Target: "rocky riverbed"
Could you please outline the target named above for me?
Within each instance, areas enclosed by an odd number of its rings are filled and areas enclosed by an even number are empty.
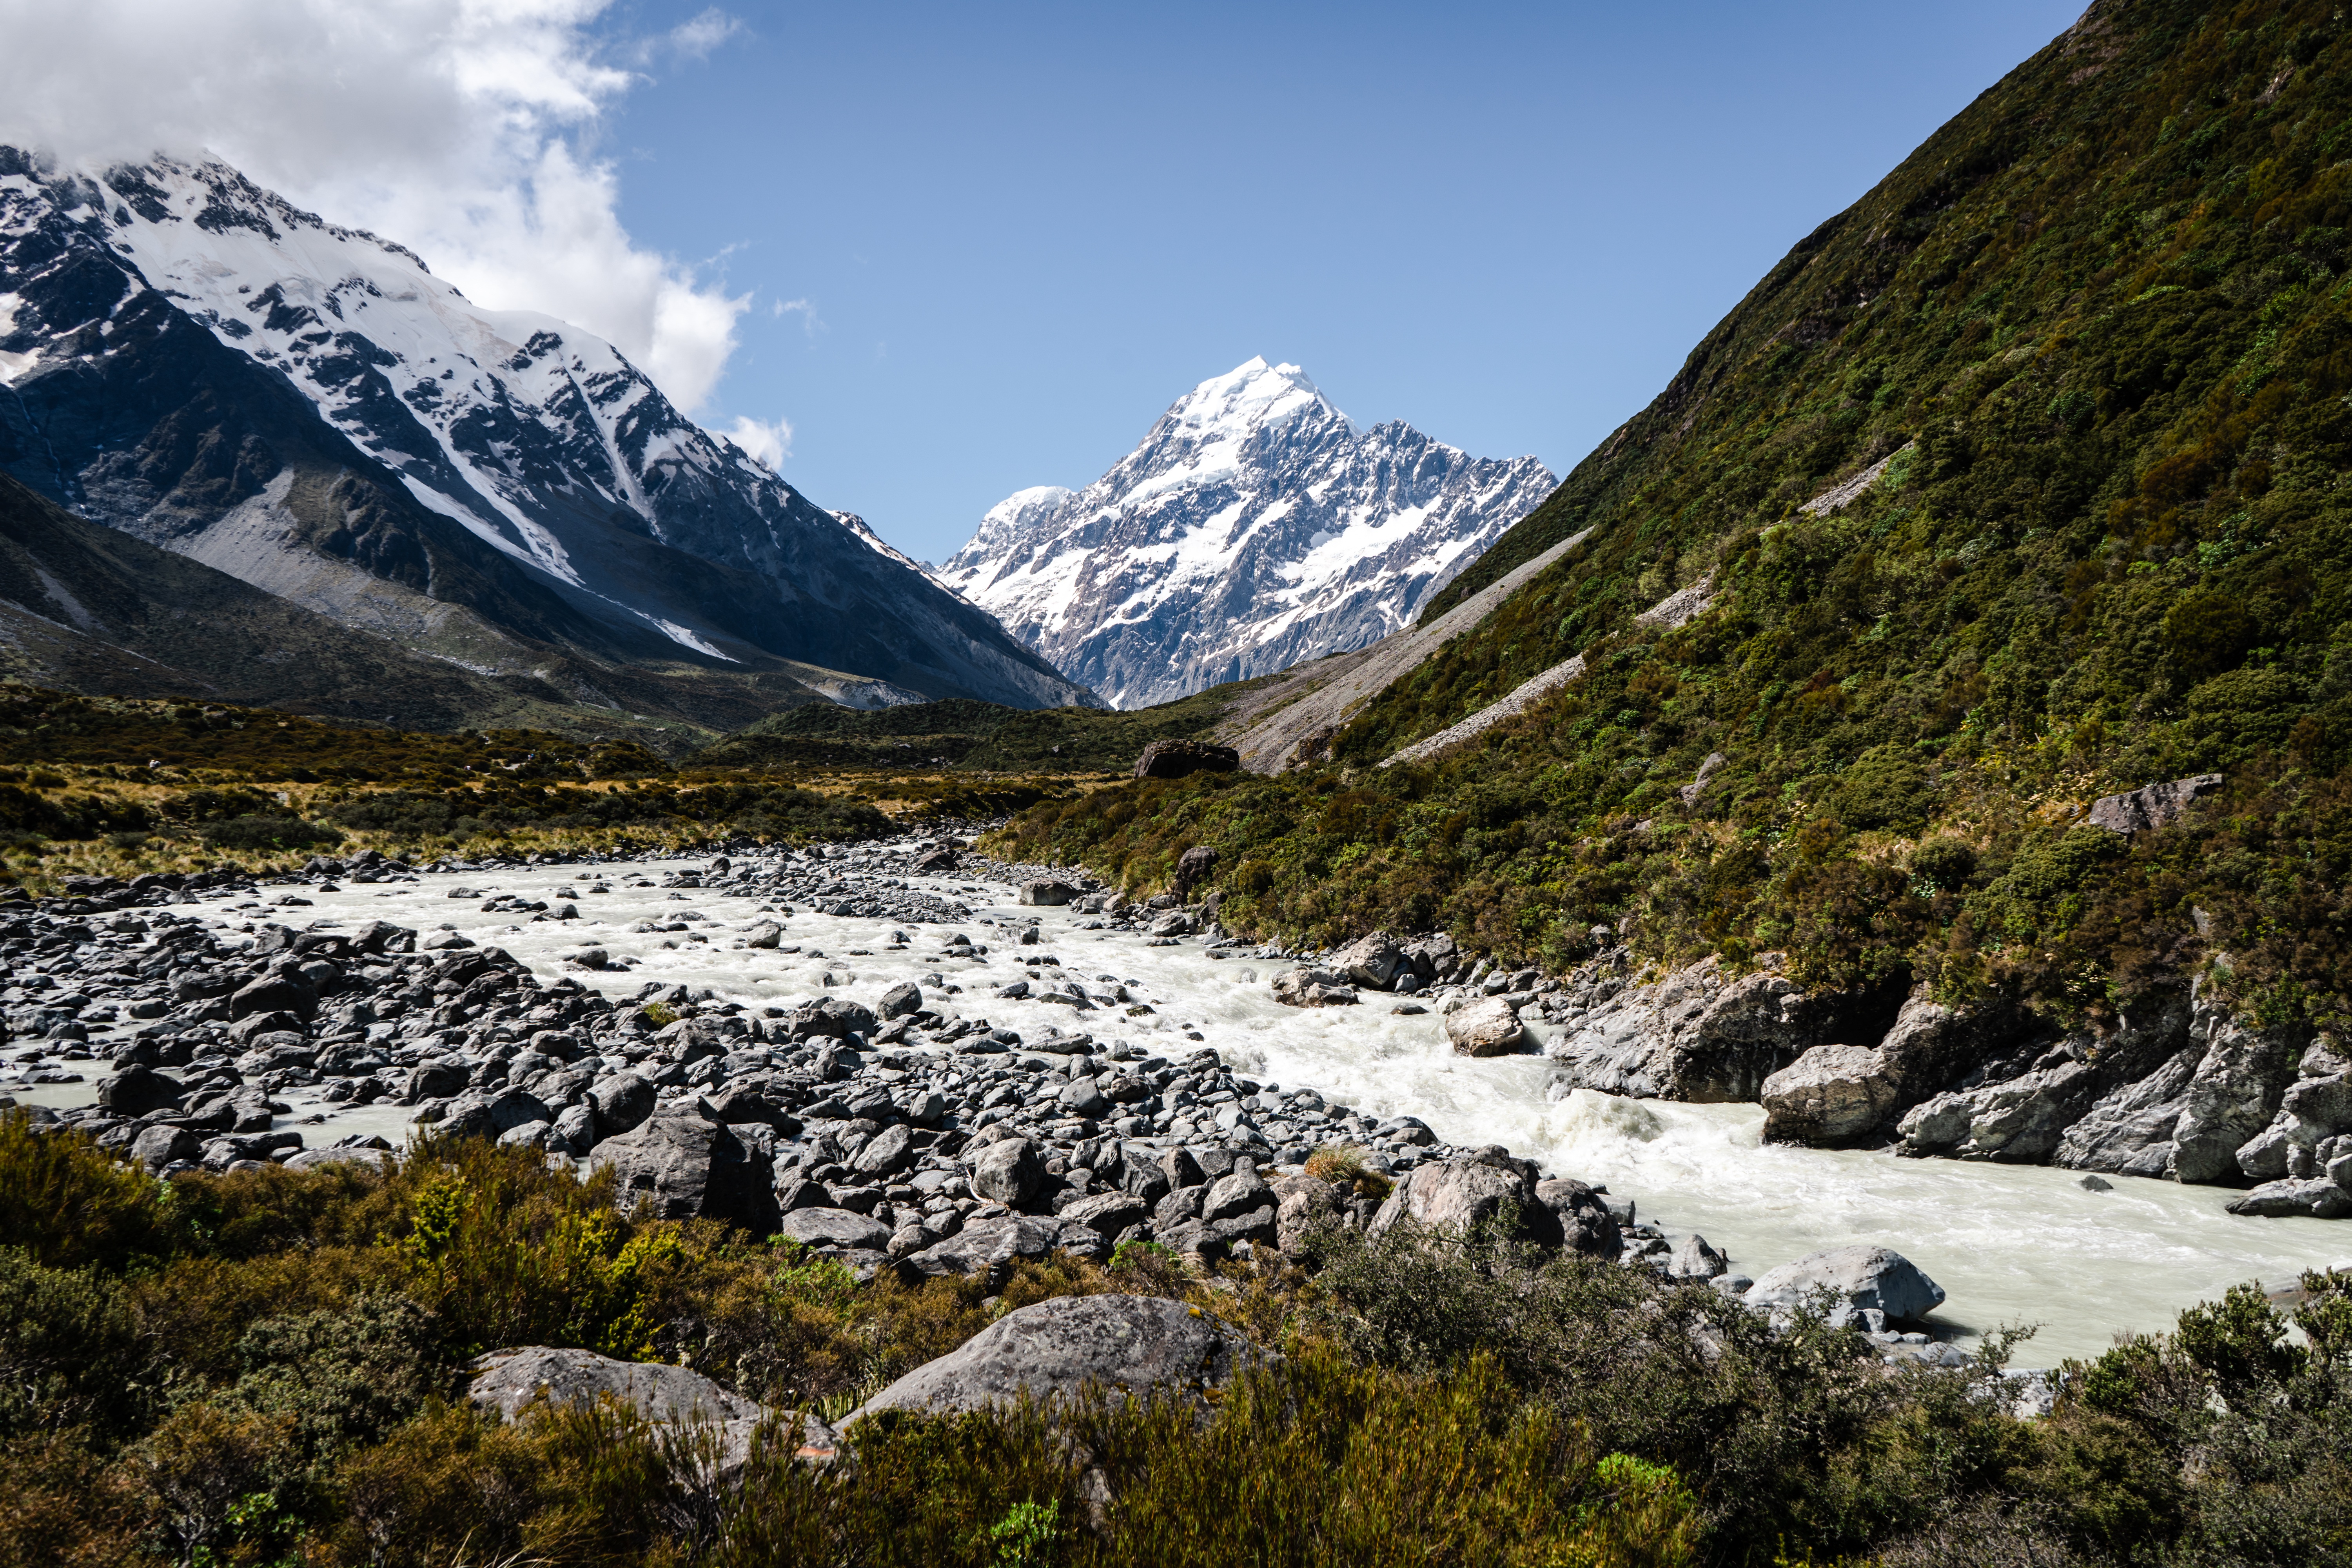
[[[2234,1220],[2170,1184],[2126,1180],[2093,1194],[2056,1173],[1763,1145],[1758,1107],[1645,1104],[1583,1090],[1548,1100],[1542,1057],[1463,1058],[1445,1016],[1403,995],[1353,1008],[1282,1006],[1271,983],[1298,959],[1219,937],[1180,908],[1106,909],[1091,889],[1000,865],[915,840],[732,861],[478,866],[324,865],[299,884],[98,887],[43,907],[0,906],[13,1097],[69,1120],[148,1165],[366,1157],[419,1121],[618,1166],[625,1184],[672,1213],[706,1213],[799,1236],[866,1268],[968,1271],[1057,1246],[1100,1257],[1124,1239],[1236,1257],[1281,1243],[1310,1220],[1458,1219],[1516,1201],[1532,1237],[1732,1284],[1846,1243],[1895,1247],[1951,1289],[1945,1332],[2030,1320],[2051,1324],[2027,1359],[2083,1352],[2250,1276],[2281,1284],[2338,1250],[2318,1222]],[[1357,1149],[1364,1175],[1395,1182],[1312,1179],[1300,1167],[1322,1145]]]

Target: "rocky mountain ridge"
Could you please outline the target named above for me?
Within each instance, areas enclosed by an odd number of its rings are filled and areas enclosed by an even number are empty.
[[[0,149],[0,468],[73,510],[209,564],[347,625],[488,674],[533,672],[573,658],[704,671],[774,670],[783,697],[875,702],[967,695],[1029,708],[1084,700],[1083,691],[865,530],[816,507],[740,448],[696,426],[610,343],[548,316],[479,309],[401,246],[303,213],[222,164],[163,158],[88,177]],[[568,680],[579,702],[603,701],[592,674]]]
[[[1410,623],[1420,605],[1549,494],[1555,479],[1537,458],[1476,459],[1399,421],[1360,429],[1296,366],[1255,359],[1200,384],[1162,415],[1135,450],[1084,490],[1041,486],[1016,492],[989,511],[973,538],[939,570],[940,579],[995,615],[1031,647],[1123,709],[1146,706],[1366,646]]]

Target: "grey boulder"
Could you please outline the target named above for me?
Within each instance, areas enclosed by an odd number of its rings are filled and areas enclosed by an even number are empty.
[[[99,1103],[116,1116],[135,1118],[163,1109],[177,1109],[183,1102],[184,1091],[182,1083],[142,1064],[133,1063],[100,1083],[98,1093]]]
[[[975,1194],[1013,1208],[1034,1198],[1045,1181],[1045,1171],[1034,1142],[1024,1138],[1002,1139],[981,1151],[971,1161],[971,1184]]]
[[[1325,968],[1301,967],[1278,973],[1270,983],[1276,1001],[1281,1005],[1299,1007],[1356,1005],[1360,998],[1340,972]]]
[[[652,1084],[634,1072],[616,1074],[593,1083],[587,1092],[598,1133],[607,1139],[629,1132],[645,1122],[654,1113],[657,1095]]]
[[[668,1427],[708,1429],[717,1438],[713,1479],[738,1473],[748,1459],[752,1434],[768,1412],[693,1371],[660,1363],[624,1362],[583,1350],[531,1346],[492,1351],[472,1361],[467,1399],[478,1409],[497,1411],[509,1422],[520,1418],[537,1404],[555,1407],[592,1405],[609,1400],[629,1407],[649,1423]],[[838,1446],[833,1430],[813,1415],[801,1417],[801,1457],[829,1459]]]
[[[1014,1215],[969,1221],[953,1236],[906,1256],[899,1264],[901,1275],[910,1280],[952,1276],[984,1276],[992,1289],[1001,1286],[1016,1259],[1042,1260],[1072,1240],[1082,1253],[1100,1249],[1103,1238],[1090,1228],[1055,1217]]]
[[[2137,790],[2095,800],[2085,818],[2089,825],[2117,834],[2127,835],[2165,826],[2183,816],[2194,802],[2220,789],[2224,776],[2216,772],[2149,785]]]
[[[1622,1231],[1610,1212],[1604,1195],[1585,1183],[1567,1177],[1538,1181],[1535,1187],[1537,1198],[1551,1212],[1561,1227],[1563,1246],[1578,1253],[1604,1259],[1616,1259],[1623,1250]]]
[[[1895,1107],[1899,1090],[1878,1049],[1840,1045],[1823,1045],[1809,1048],[1790,1065],[1769,1075],[1761,1085],[1759,1098],[1766,1111],[1764,1140],[1832,1148],[1865,1140]]]
[[[651,1217],[677,1220],[698,1217],[719,1221],[763,1237],[776,1231],[779,1217],[771,1157],[727,1126],[689,1112],[664,1112],[654,1115],[628,1132],[602,1141],[592,1156],[597,1169],[612,1169],[617,1177],[616,1205]]]
[[[1538,1185],[1528,1167],[1472,1159],[1416,1166],[1397,1184],[1369,1224],[1366,1233],[1377,1237],[1406,1222],[1443,1233],[1457,1233],[1497,1220],[1507,1206],[1516,1209],[1517,1220],[1510,1235],[1513,1239],[1555,1247],[1562,1243],[1560,1221],[1538,1194]]]
[[[902,1376],[843,1421],[843,1427],[894,1411],[930,1414],[970,1412],[1029,1398],[1039,1403],[1095,1398],[1115,1405],[1128,1398],[1173,1398],[1205,1412],[1209,1394],[1265,1359],[1240,1333],[1187,1303],[1155,1298],[1107,1294],[1053,1299],[1011,1312],[958,1349]]]
[[[1832,1298],[1831,1321],[1839,1327],[1853,1324],[1867,1312],[1881,1312],[1887,1321],[1917,1321],[1945,1301],[1947,1292],[1902,1255],[1881,1246],[1853,1246],[1819,1252],[1767,1271],[1741,1297],[1751,1308],[1781,1310],[1798,1307],[1826,1289]]]
[[[1387,990],[1404,963],[1402,948],[1387,933],[1376,931],[1344,946],[1331,955],[1327,965],[1357,984],[1372,990]]]
[[[796,1207],[782,1215],[775,1227],[775,1233],[811,1247],[853,1250],[880,1250],[887,1245],[892,1232],[877,1220],[842,1208],[821,1207]]]
[[[1454,1054],[1473,1058],[1485,1058],[1517,1052],[1525,1047],[1528,1037],[1517,1010],[1505,996],[1491,996],[1466,1003],[1446,1015],[1443,1027]]]
[[[131,1145],[131,1158],[152,1174],[175,1163],[194,1163],[202,1154],[202,1144],[194,1133],[181,1127],[165,1124],[154,1124],[142,1129]]]
[[[2305,1216],[2331,1219],[2352,1216],[2352,1192],[2326,1176],[2273,1181],[2255,1187],[2227,1205],[2227,1211],[2234,1215],[2264,1217]]]

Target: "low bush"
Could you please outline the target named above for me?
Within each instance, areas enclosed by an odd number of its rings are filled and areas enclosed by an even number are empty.
[[[1017,1265],[992,1296],[979,1280],[867,1281],[795,1246],[617,1214],[608,1187],[485,1143],[420,1143],[395,1172],[274,1170],[145,1179],[68,1132],[34,1133],[21,1112],[0,1122],[0,1562],[163,1564],[750,1563],[1324,1564],[1359,1563],[1716,1564],[1812,1562],[2076,1563],[2342,1562],[2352,1507],[2352,1276],[2310,1276],[2291,1311],[2246,1288],[2080,1367],[2048,1419],[2019,1420],[1999,1395],[2000,1342],[1965,1370],[1889,1370],[1862,1337],[1803,1313],[1780,1331],[1720,1294],[1589,1259],[1536,1256],[1496,1227],[1465,1235],[1329,1228],[1311,1239],[1317,1271],[1269,1265],[1198,1278],[1165,1248],[1129,1244],[1103,1268],[1063,1257]],[[1109,1289],[1187,1299],[1281,1357],[1215,1396],[1206,1419],[1169,1403],[877,1420],[852,1428],[853,1465],[819,1472],[794,1459],[793,1410],[834,1418],[1024,1304]],[[622,1408],[537,1409],[509,1424],[451,1399],[471,1353],[518,1342],[680,1362],[778,1411],[740,1473],[719,1466],[713,1434],[652,1427]]]

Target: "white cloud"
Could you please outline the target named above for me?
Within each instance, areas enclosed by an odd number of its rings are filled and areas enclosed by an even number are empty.
[[[83,168],[163,152],[215,154],[299,205],[407,244],[480,305],[549,312],[610,339],[688,411],[706,402],[736,343],[736,321],[751,301],[635,243],[618,221],[616,170],[594,152],[601,113],[638,79],[604,62],[607,53],[634,54],[635,43],[604,39],[595,29],[609,0],[0,0],[0,30],[12,58],[39,65],[15,73],[0,107],[0,140],[39,147]],[[682,59],[705,56],[740,26],[715,8],[662,36],[665,52]]]
[[[790,456],[793,432],[788,421],[779,418],[772,424],[740,416],[726,428],[719,432],[770,468],[779,472]]]

